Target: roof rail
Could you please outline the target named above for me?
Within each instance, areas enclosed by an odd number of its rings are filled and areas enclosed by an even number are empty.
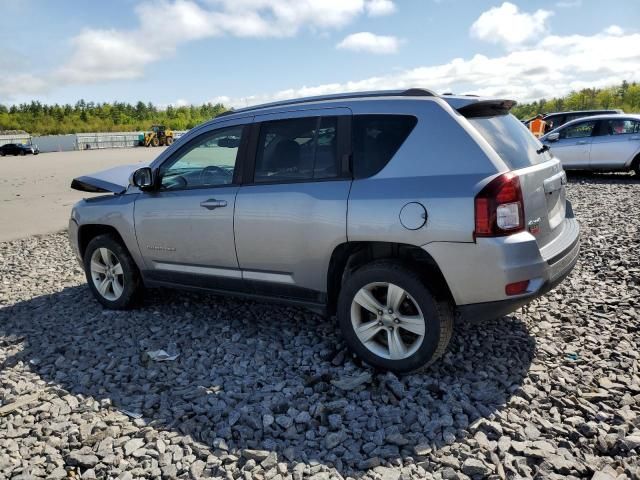
[[[236,110],[229,110],[218,115],[216,118],[232,114],[249,112],[255,110],[266,108],[300,104],[307,103],[330,100],[351,99],[391,96],[403,96],[407,97],[420,96],[425,97],[438,95],[431,90],[419,88],[411,88],[404,90],[389,90],[369,91],[345,93],[323,95],[284,100],[247,107]]]

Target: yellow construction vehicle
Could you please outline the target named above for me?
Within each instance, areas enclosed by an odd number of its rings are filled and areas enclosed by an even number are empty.
[[[172,130],[168,129],[163,125],[153,125],[150,130],[140,135],[139,145],[147,147],[154,146],[154,147],[161,146],[168,146],[172,144],[174,139],[174,134]]]

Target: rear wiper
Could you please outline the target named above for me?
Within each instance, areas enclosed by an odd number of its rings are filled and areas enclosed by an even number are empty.
[[[549,150],[550,148],[549,146],[545,144],[541,148],[536,150],[537,155],[538,154],[541,154]]]

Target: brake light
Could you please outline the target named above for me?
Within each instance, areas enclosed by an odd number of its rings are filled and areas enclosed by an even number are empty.
[[[475,225],[474,238],[481,237],[492,237],[509,235],[524,230],[524,214],[522,194],[519,179],[514,173],[506,173],[495,178],[478,193],[475,199]]]

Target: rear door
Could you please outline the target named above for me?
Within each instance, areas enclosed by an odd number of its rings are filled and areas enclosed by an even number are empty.
[[[596,120],[585,120],[562,128],[559,133],[559,139],[551,144],[551,148],[553,155],[561,161],[564,168],[570,169],[577,168],[589,168],[590,155],[592,140],[597,122]]]
[[[351,179],[348,173],[348,148],[351,111],[345,108],[310,110],[256,116],[252,134],[253,151],[249,155],[249,171],[237,195],[235,211],[235,230],[237,255],[243,278],[254,293],[290,297],[312,302],[321,302],[326,288],[326,274],[331,253],[337,245],[346,241],[346,227],[347,205]]]
[[[640,149],[640,122],[632,119],[607,119],[605,120],[600,120],[597,130],[597,135],[593,137],[590,156],[590,167],[596,169],[622,169],[631,162]]]
[[[535,237],[540,249],[551,243],[563,232],[566,215],[566,175],[559,160],[546,151],[541,150],[542,144],[511,114],[492,117],[472,118],[471,122],[508,166],[518,175],[523,195],[525,220],[525,228]]]

